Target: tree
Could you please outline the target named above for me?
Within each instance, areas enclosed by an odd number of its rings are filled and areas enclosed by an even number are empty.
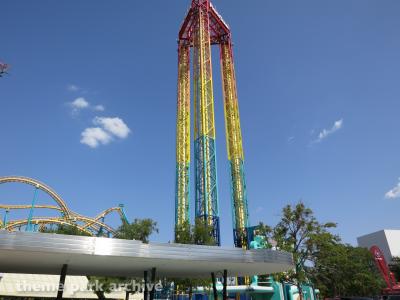
[[[215,246],[216,242],[212,234],[213,228],[209,225],[202,219],[196,219],[193,226],[187,221],[180,226],[176,226],[175,231],[175,242],[182,244],[189,244],[206,245]],[[189,293],[189,299],[192,299],[192,293],[193,287],[201,287],[208,288],[211,284],[211,280],[207,279],[176,278],[171,280],[175,283],[174,284],[175,293]]]
[[[192,232],[193,244],[200,245],[205,245],[214,246],[216,245],[216,241],[213,234],[213,227],[203,220],[201,219],[195,219],[195,224],[192,228]]]
[[[191,244],[193,243],[192,228],[191,224],[187,221],[186,221],[181,225],[176,225],[175,230],[175,243],[186,244]]]
[[[272,238],[273,228],[267,225],[262,222],[261,221],[257,227],[256,232],[257,235],[264,236],[267,238]]]
[[[79,229],[79,227],[71,225],[65,225],[61,224],[54,228],[44,227],[40,229],[40,232],[47,233],[52,233],[68,235],[85,236],[90,236],[90,234],[86,232]]]
[[[343,297],[349,297],[353,296],[364,297],[368,296],[372,297],[379,294],[383,286],[383,282],[375,266],[374,259],[371,253],[366,249],[338,243],[326,244],[321,247],[314,260],[314,266],[309,269],[310,273],[310,277],[314,283],[320,290],[323,296],[331,298],[338,296]]]
[[[327,223],[320,223],[316,218],[312,210],[308,208],[301,201],[294,206],[288,205],[283,208],[281,221],[272,229],[272,237],[276,242],[279,249],[293,253],[294,262],[295,266],[294,270],[285,274],[285,279],[292,281],[298,286],[300,297],[302,297],[302,293],[301,284],[307,280],[306,268],[305,267],[306,263],[312,261],[318,251],[320,244],[327,243],[331,243],[339,239],[328,231],[328,229],[336,227],[336,224],[331,222]]]
[[[149,237],[154,233],[158,233],[157,223],[151,219],[136,219],[131,223],[123,222],[121,226],[117,229],[117,238],[121,239],[134,240],[139,240],[145,243],[149,243]]]
[[[400,281],[400,257],[395,257],[391,259],[393,260],[392,261],[389,266],[391,271],[392,272],[393,272],[395,276],[397,281]]]
[[[175,227],[175,242],[178,243],[185,244],[208,245],[212,246],[217,244],[215,240],[212,233],[213,227],[206,223],[204,220],[197,218],[193,226],[187,221],[181,225]]]
[[[282,274],[275,274],[275,279],[290,281],[296,284],[302,297],[301,285],[311,281],[320,289],[322,298],[326,297],[347,296],[373,296],[378,294],[382,286],[382,281],[375,267],[372,255],[367,249],[354,247],[341,243],[339,236],[332,234],[329,229],[337,227],[335,223],[320,223],[316,218],[312,210],[300,202],[293,206],[288,205],[283,208],[281,221],[273,228],[260,223],[259,232],[274,240],[278,248],[293,254],[295,269]]]

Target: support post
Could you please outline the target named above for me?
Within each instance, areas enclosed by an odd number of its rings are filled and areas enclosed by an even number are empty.
[[[27,226],[26,227],[26,231],[32,231],[32,227],[31,223],[33,215],[33,212],[36,200],[37,194],[39,188],[38,184],[35,188],[34,195],[32,202],[31,207],[28,218]]]
[[[155,292],[155,288],[156,272],[156,268],[153,267],[151,271],[151,278],[152,288],[150,292],[150,300],[154,300]]]
[[[124,204],[119,204],[120,209],[122,216],[122,221],[128,224],[129,224],[129,221],[125,212],[124,208]]]
[[[65,263],[62,267],[60,277],[58,289],[57,296],[56,300],[61,300],[62,298],[65,285],[65,281],[67,272],[68,265],[66,264]]]
[[[6,227],[7,226],[8,218],[9,209],[6,209],[5,212],[3,223],[4,227]]]
[[[212,283],[214,298],[214,300],[218,300],[218,294],[216,286],[216,282],[215,273],[213,272],[211,273]]]
[[[225,269],[223,273],[223,300],[227,300],[227,270]]]
[[[144,300],[148,300],[148,271],[144,271]]]

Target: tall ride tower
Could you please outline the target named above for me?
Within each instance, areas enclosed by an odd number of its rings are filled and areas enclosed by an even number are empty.
[[[222,77],[227,150],[230,167],[234,241],[237,247],[247,248],[248,209],[246,191],[246,186],[243,165],[244,160],[235,75],[230,28],[223,20],[209,0],[193,0],[179,32],[178,49],[178,82],[176,164],[176,207],[175,222],[178,227],[189,221],[190,183],[190,138],[191,124],[190,120],[191,100],[191,57],[193,62],[194,143],[195,163],[195,217],[202,220],[211,227],[217,244],[220,245],[220,224],[219,219],[215,132],[214,108],[211,51],[211,45],[219,45]]]

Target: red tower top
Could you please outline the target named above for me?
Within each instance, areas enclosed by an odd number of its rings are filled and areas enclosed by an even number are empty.
[[[199,9],[205,10],[209,15],[210,36],[211,44],[219,44],[227,40],[230,35],[230,31],[229,27],[216,10],[209,0],[192,0],[192,4],[186,16],[179,32],[179,40],[182,41],[191,42],[193,29],[196,23],[196,16]]]
[[[192,7],[200,5],[208,5],[210,4],[210,0],[192,0]]]

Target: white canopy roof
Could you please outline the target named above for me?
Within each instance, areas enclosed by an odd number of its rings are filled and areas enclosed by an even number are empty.
[[[286,271],[294,267],[291,254],[284,252],[264,249],[252,250],[245,250],[236,248],[160,243],[145,244],[139,241],[104,238],[75,236],[25,232],[12,232],[0,231],[0,259],[1,271],[5,273],[60,274],[62,264],[68,264],[68,275],[126,276],[142,276],[144,271],[155,267],[157,271],[157,276],[176,277],[208,277],[213,272],[228,270],[228,276],[248,276],[260,274],[268,274]]]

